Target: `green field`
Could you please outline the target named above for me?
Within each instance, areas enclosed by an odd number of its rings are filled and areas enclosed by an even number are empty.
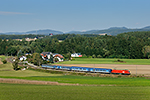
[[[67,75],[63,75],[61,76],[35,76],[25,77],[21,77],[17,76],[19,77],[5,76],[0,76],[2,78],[11,78],[20,79],[31,80],[46,81],[50,81],[62,83],[65,83],[78,84],[76,83],[81,84],[96,85],[106,85],[121,86],[137,86],[141,87],[150,86],[150,79],[146,78],[138,78],[122,77],[115,78],[109,77],[99,77],[83,76],[77,76]]]
[[[0,99],[3,100],[149,100],[150,98],[150,87],[130,87],[112,86],[62,86],[38,85],[34,85],[16,84],[0,84]]]
[[[118,59],[117,58],[75,58],[75,60],[71,61],[66,61],[59,63],[62,64],[130,64],[134,65],[132,64],[137,65],[150,65],[150,60],[148,59],[119,59],[120,60],[125,62],[121,63],[123,62],[116,62]]]
[[[1,77],[4,76],[16,77],[20,76],[18,77],[23,77],[38,76],[63,76],[60,74],[53,74],[49,73],[39,72],[31,70],[25,70],[21,71],[23,70],[19,70],[17,71],[13,70],[12,64],[10,63],[6,63],[8,64],[1,64],[0,67],[0,75]]]
[[[3,60],[7,58],[7,56],[0,55],[0,59]]]
[[[0,78],[21,79],[29,80],[48,81],[58,82],[60,83],[81,84],[84,86],[67,86],[47,85],[41,85],[21,84],[0,83],[0,100],[50,100],[101,100],[131,100],[149,100],[150,98],[150,78],[148,77],[129,77],[131,76],[122,77],[124,76],[112,77],[107,76],[103,77],[81,76],[67,75],[60,74],[56,74],[41,72],[32,70],[16,71],[13,70],[11,62],[6,64],[1,64],[0,67]],[[82,58],[84,59],[78,58],[80,59],[75,59],[75,61],[69,61],[65,63],[73,62],[80,63],[83,61],[83,63],[90,63],[103,61],[105,59],[90,59]],[[148,62],[145,58],[142,62],[140,58],[134,60],[130,62],[137,62],[137,60],[141,63],[143,62],[148,63]],[[106,62],[111,62],[117,59],[106,59],[105,58]]]

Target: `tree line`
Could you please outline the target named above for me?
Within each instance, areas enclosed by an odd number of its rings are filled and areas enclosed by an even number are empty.
[[[19,51],[21,51],[23,54],[28,53],[35,53],[48,52],[64,54],[73,53],[78,52],[85,56],[92,56],[93,58],[97,57],[98,58],[119,58],[136,59],[149,58],[150,56],[150,38],[149,40],[150,35],[150,31],[146,32],[131,32],[119,34],[116,36],[110,36],[106,35],[104,36],[96,35],[90,34],[92,35],[82,35],[76,34],[78,35],[72,34],[64,34],[60,35],[48,36],[44,38],[35,40],[36,41],[25,41],[25,39],[21,40],[23,41],[18,41],[11,39],[8,40],[8,41],[5,39],[0,39],[0,54],[6,55],[10,55],[17,56]],[[61,42],[59,42],[59,40],[64,40]]]
[[[40,37],[44,37],[44,35],[36,35],[32,34],[22,35],[6,35],[2,34],[1,36],[0,34],[0,38],[3,39],[17,39],[30,38],[35,38],[36,36],[36,38]]]

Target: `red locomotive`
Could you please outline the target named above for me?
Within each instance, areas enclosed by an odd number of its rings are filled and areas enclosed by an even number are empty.
[[[111,73],[115,74],[119,74],[130,75],[130,71],[128,70],[122,70],[112,69]]]

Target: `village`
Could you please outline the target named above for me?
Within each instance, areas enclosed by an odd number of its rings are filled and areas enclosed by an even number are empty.
[[[42,60],[47,61],[47,62],[50,62],[50,61],[54,63],[54,62],[61,62],[64,61],[65,57],[62,55],[57,53],[52,53],[52,52],[43,52],[40,54],[40,56],[42,58]],[[27,61],[28,58],[28,56],[32,56],[32,54],[26,53],[26,54],[19,57],[19,59],[20,61]],[[81,53],[74,53],[68,56],[68,59],[70,59],[71,60],[72,58],[74,58],[74,57],[82,57]],[[51,60],[52,60],[52,61]]]

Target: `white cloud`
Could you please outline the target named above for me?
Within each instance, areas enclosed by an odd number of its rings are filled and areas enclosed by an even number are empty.
[[[0,11],[0,15],[26,15],[31,13],[27,13],[17,12],[10,12]]]

